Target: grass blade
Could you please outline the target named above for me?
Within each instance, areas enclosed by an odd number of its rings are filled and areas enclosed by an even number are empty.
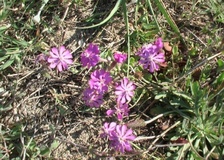
[[[108,16],[108,18],[107,16],[104,20],[97,24],[91,26],[81,27],[76,27],[76,29],[87,29],[97,27],[102,25],[111,19],[113,16],[118,10],[120,5],[123,0],[118,0],[115,6],[112,10]]]
[[[176,34],[180,35],[180,33],[179,29],[174,21],[170,15],[166,10],[164,3],[163,4],[162,0],[155,0],[157,6],[162,13],[165,17],[167,21]]]
[[[153,18],[156,23],[158,29],[160,33],[162,33],[159,25],[155,15],[152,7],[151,2],[150,0],[147,0],[148,5],[152,14]]]

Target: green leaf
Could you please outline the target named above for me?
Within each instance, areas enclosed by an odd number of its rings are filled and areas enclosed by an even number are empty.
[[[6,59],[10,57],[10,55],[6,55],[1,57],[0,58],[0,62],[5,60]]]
[[[7,25],[1,26],[0,28],[0,32],[1,34],[11,26],[11,24],[9,24]]]
[[[159,93],[161,94],[157,94],[155,97],[156,100],[163,98],[164,98],[168,95],[165,93]]]
[[[174,45],[172,49],[173,55],[174,56],[178,56],[179,55],[178,46],[176,45]]]
[[[143,23],[142,26],[145,30],[155,30],[155,28],[158,32],[158,30],[155,24],[153,23],[148,23],[150,24],[146,23]]]
[[[184,93],[180,93],[180,92],[173,91],[173,94],[178,96],[181,97],[182,97],[188,100],[192,100],[192,98]]]
[[[166,10],[165,6],[161,0],[155,0],[157,6],[162,13],[165,17],[167,21],[176,34],[180,35],[180,33],[179,29],[174,21],[170,15]]]
[[[0,104],[0,113],[3,112],[4,112],[8,111],[12,109],[12,106],[4,107],[4,106]]]
[[[16,59],[13,58],[11,58],[2,65],[0,65],[0,70],[3,70],[10,66],[14,61]]]
[[[44,147],[46,148],[41,149],[40,154],[43,156],[49,156],[50,154],[50,149],[48,147]]]
[[[59,145],[60,144],[59,141],[54,140],[50,147],[50,149],[51,151],[57,148]]]
[[[217,64],[218,62],[218,67],[217,72],[223,72],[224,68],[224,61],[222,59],[218,59]]]
[[[191,92],[193,96],[197,96],[199,92],[200,88],[198,82],[195,82],[193,83],[190,84],[191,90]]]
[[[217,79],[217,84],[222,84],[220,83],[224,82],[224,72],[220,74]]]
[[[218,59],[217,61],[218,65],[218,67],[224,67],[224,61],[222,59]]]
[[[130,65],[133,66],[134,66],[134,65],[136,61],[134,57],[131,57],[130,60]]]
[[[97,24],[91,26],[81,27],[75,27],[78,29],[87,29],[92,28],[103,25],[105,23],[110,20],[113,16],[118,10],[120,6],[120,5],[123,0],[118,0],[115,6],[112,10],[108,16],[109,17],[105,17],[107,18],[105,19],[101,22]]]

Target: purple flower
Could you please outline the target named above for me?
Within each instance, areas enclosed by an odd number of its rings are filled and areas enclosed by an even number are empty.
[[[103,95],[95,90],[90,88],[88,88],[84,91],[84,95],[83,99],[85,102],[87,106],[94,107],[100,107],[100,106],[103,102]]]
[[[51,48],[50,55],[47,60],[50,64],[50,68],[55,68],[57,66],[58,71],[60,72],[64,70],[67,70],[68,68],[68,64],[72,64],[73,62],[72,57],[73,59],[71,52],[64,47],[66,46],[61,46],[58,48],[55,47]]]
[[[46,63],[46,62],[48,58],[48,56],[42,53],[40,54],[36,57],[35,63]]]
[[[114,122],[109,123],[105,122],[103,126],[103,132],[100,136],[103,138],[107,137],[108,139],[111,135],[111,131],[112,133],[115,129],[117,124]]]
[[[117,125],[114,131],[111,132],[111,135],[109,139],[111,140],[111,145],[114,149],[123,153],[126,151],[132,151],[132,148],[130,142],[134,140],[136,137],[133,133],[132,129],[128,129],[126,125]]]
[[[138,54],[140,57],[139,63],[143,65],[144,69],[150,69],[148,70],[152,73],[159,70],[160,66],[159,67],[160,63],[166,62],[165,61],[165,57],[164,53],[161,52],[161,50],[163,47],[163,43],[161,38],[159,38],[153,43],[155,44],[149,44],[144,46],[139,50]]]
[[[107,110],[106,114],[108,115],[106,116],[113,116],[111,115],[116,114],[118,119],[118,120],[122,120],[124,116],[128,116],[129,115],[129,111],[128,104],[124,104],[118,103],[115,107],[115,109],[111,109]]]
[[[100,59],[99,54],[100,50],[99,52],[99,48],[98,46],[91,43],[90,43],[87,49],[83,52],[82,51],[81,58],[81,62],[84,68],[86,65],[89,68],[95,66],[96,66]]]
[[[129,78],[123,78],[123,80],[121,80],[121,84],[118,86],[116,88],[115,94],[118,96],[117,101],[117,103],[121,103],[123,104],[131,100],[131,99],[134,95],[135,86],[134,86],[133,82],[131,82],[127,79]]]
[[[157,38],[157,39],[154,43],[154,45],[156,45],[158,49],[158,53],[163,47],[163,45],[162,38]]]
[[[112,81],[112,76],[111,78],[110,73],[105,71],[106,70],[101,69],[99,70],[95,70],[91,75],[91,79],[89,80],[89,84],[90,88],[91,88],[103,93],[107,92],[109,83]]]
[[[127,54],[125,53],[123,53],[118,51],[116,52],[115,52],[113,56],[115,60],[117,63],[121,63],[125,62],[127,58]]]

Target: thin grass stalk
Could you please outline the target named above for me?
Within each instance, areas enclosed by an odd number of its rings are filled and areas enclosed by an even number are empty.
[[[161,33],[162,33],[158,22],[153,10],[152,5],[150,0],[147,0],[148,5],[151,12],[154,20],[156,23],[158,29],[161,35]]]

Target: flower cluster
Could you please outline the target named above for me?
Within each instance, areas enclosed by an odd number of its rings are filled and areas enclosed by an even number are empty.
[[[85,89],[83,98],[86,104],[91,107],[99,107],[103,102],[103,96],[108,90],[108,86],[111,84],[112,80],[110,73],[102,69],[99,69],[92,72],[90,76],[90,80],[88,81],[89,87]],[[129,142],[134,140],[136,138],[133,134],[131,129],[128,129],[126,125],[119,125],[114,122],[109,123],[107,121],[104,125],[104,133],[100,137],[107,138],[111,141],[111,147],[118,151],[123,152],[132,150],[131,146]],[[134,91],[135,87],[133,83],[128,80],[128,77],[121,80],[120,84],[115,86],[115,93],[117,97],[117,104],[114,109],[110,109],[106,111],[107,116],[111,116],[114,114],[116,114],[118,121],[122,121],[124,117],[129,115],[128,103],[134,95]],[[100,61],[99,50],[98,46],[94,45],[95,44],[90,44],[86,50],[81,54],[81,62],[83,66],[88,68],[96,66],[99,61]],[[127,54],[118,51],[113,54],[114,60],[108,69],[110,71],[117,63],[121,64],[125,62],[127,58]]]
[[[86,88],[83,94],[83,99],[88,106],[93,107],[100,107],[100,106],[103,102],[103,94],[107,92],[108,90],[108,86],[112,80],[112,78],[110,75],[110,73],[102,69],[98,69],[100,70],[95,70],[95,71],[91,73],[91,78],[88,82],[89,86],[89,88]],[[97,45],[90,43],[86,50],[81,54],[81,62],[84,68],[85,67],[87,66],[88,68],[93,67],[97,65],[100,59],[99,52],[100,54],[99,48]]]
[[[152,44],[144,45],[137,53],[140,57],[139,63],[143,65],[144,69],[150,69],[148,70],[152,73],[159,70],[160,66],[164,61],[165,63],[165,56],[163,52],[161,52],[161,51],[163,47],[163,43],[161,38],[159,38]]]
[[[102,106],[104,94],[108,92],[109,86],[111,84],[115,84],[114,86],[116,98],[116,105],[106,111],[106,115],[110,117],[115,115],[117,117],[118,123],[114,122],[105,122],[103,126],[103,132],[101,135],[102,138],[105,138],[110,141],[110,146],[117,151],[124,153],[132,150],[131,142],[135,140],[136,136],[133,134],[133,130],[127,127],[124,123],[124,118],[129,116],[129,103],[134,96],[136,85],[135,87],[134,82],[130,81],[127,77],[122,78],[119,83],[112,83],[112,78],[109,72],[118,64],[118,71],[122,65],[128,58],[127,54],[118,51],[113,54],[114,61],[111,62],[107,68],[107,70],[101,69],[97,69],[92,72],[89,79],[88,84],[89,86],[83,92],[83,99],[86,105],[90,107],[98,107]],[[158,38],[153,44],[149,44],[145,45],[139,50],[137,54],[140,58],[139,62],[143,67],[143,68],[148,70],[152,73],[159,70],[160,66],[164,66],[165,59],[165,55],[162,51],[163,45],[162,39]],[[64,70],[67,70],[69,65],[73,63],[73,58],[71,52],[63,46],[57,47],[52,47],[50,51],[48,56],[44,54],[40,54],[36,59],[36,62],[42,63],[46,65],[48,63],[50,68],[54,69],[55,67],[60,72]],[[89,68],[94,67],[100,62],[109,62],[109,61],[100,57],[100,51],[98,46],[92,43],[90,43],[86,49],[81,53],[80,58],[82,66]]]
[[[107,138],[110,142],[110,146],[117,151],[124,153],[130,151],[132,151],[131,142],[135,140],[136,137],[133,133],[132,129],[128,128],[124,123],[123,119],[129,116],[129,103],[133,97],[136,87],[132,81],[125,77],[118,83],[112,83],[112,78],[109,72],[117,65],[120,67],[128,58],[127,54],[118,51],[113,54],[114,61],[111,62],[107,68],[107,70],[101,69],[97,69],[92,72],[89,79],[88,84],[89,86],[83,92],[83,99],[86,105],[90,107],[98,107],[102,106],[104,94],[108,92],[109,86],[110,84],[114,84],[114,93],[116,96],[116,105],[106,111],[106,115],[110,117],[114,115],[116,116],[119,123],[113,122],[109,123],[105,122],[103,126],[103,132],[101,135],[102,138]],[[158,38],[153,44],[149,44],[145,45],[139,50],[137,54],[140,58],[139,62],[143,67],[143,68],[148,70],[152,73],[159,70],[165,61],[165,56],[162,51],[163,45],[162,39]],[[47,64],[45,62],[49,63],[49,68],[56,68],[60,72],[64,70],[67,70],[69,65],[73,63],[73,58],[71,52],[63,46],[57,47],[52,47],[50,51],[48,56],[41,54],[37,57],[36,62]],[[98,46],[92,43],[90,43],[86,49],[82,52],[80,57],[82,66],[89,68],[94,67],[100,62],[110,62],[107,60],[105,60],[100,57],[100,51]]]
[[[122,120],[124,116],[128,116],[129,115],[129,111],[128,104],[127,104],[131,99],[134,95],[135,86],[134,86],[133,82],[129,81],[126,77],[122,79],[120,85],[117,85],[115,89],[115,95],[117,96],[117,100],[116,105],[114,109],[110,109],[106,111],[107,116],[113,116],[111,115],[116,114],[118,120]]]
[[[84,96],[83,98],[87,105],[91,107],[100,107],[100,106],[103,102],[103,94],[107,92],[108,90],[108,86],[111,81],[112,81],[112,76],[111,78],[110,73],[105,71],[106,70],[101,69],[99,70],[95,70],[91,75],[91,79],[89,81],[89,88],[87,88],[84,92]]]
[[[105,122],[103,126],[103,134],[102,132],[101,137],[105,137],[109,139],[111,143],[110,144],[114,149],[123,153],[127,151],[132,151],[132,148],[130,142],[132,142],[136,137],[133,133],[132,129],[130,129],[125,125],[119,125],[114,122],[109,123]]]

